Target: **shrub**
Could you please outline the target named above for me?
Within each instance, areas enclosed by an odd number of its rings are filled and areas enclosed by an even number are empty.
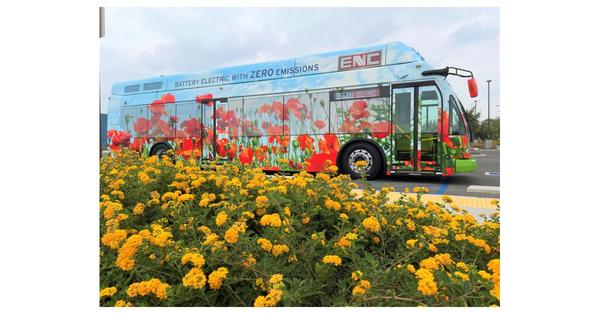
[[[100,305],[105,306],[426,306],[480,306],[499,305],[499,212],[481,222],[462,210],[450,207],[451,198],[443,203],[422,203],[422,188],[415,197],[405,194],[393,204],[385,197],[393,188],[383,188],[379,192],[367,186],[359,198],[351,191],[359,186],[346,175],[332,176],[321,173],[315,176],[303,171],[290,176],[267,176],[259,169],[244,168],[238,164],[214,165],[202,169],[195,160],[173,160],[167,156],[144,158],[125,150],[100,161],[100,289]]]

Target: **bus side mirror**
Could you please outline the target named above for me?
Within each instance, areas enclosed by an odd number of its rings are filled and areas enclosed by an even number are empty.
[[[468,78],[468,87],[471,99],[472,98],[474,98],[478,96],[478,87],[475,79],[474,78],[470,78],[469,80]]]

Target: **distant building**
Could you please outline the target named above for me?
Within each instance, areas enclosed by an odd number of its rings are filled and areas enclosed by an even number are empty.
[[[107,145],[107,114],[105,113],[101,113],[100,116],[100,151],[106,149]]]

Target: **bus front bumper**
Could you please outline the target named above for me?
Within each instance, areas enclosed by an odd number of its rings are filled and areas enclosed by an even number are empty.
[[[455,162],[455,172],[460,173],[467,172],[471,172],[475,171],[477,167],[477,163],[476,160],[472,159],[456,159]]]

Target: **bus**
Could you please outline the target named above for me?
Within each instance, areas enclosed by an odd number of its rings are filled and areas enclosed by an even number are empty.
[[[109,101],[108,132],[111,150],[127,148],[149,155],[161,155],[170,150],[186,158],[197,158],[200,163],[234,161],[271,171],[297,171],[320,172],[332,165],[353,177],[365,176],[370,179],[383,175],[421,175],[444,176],[476,170],[477,163],[470,155],[471,129],[460,100],[446,79],[449,74],[466,78],[470,96],[477,97],[477,85],[472,72],[452,67],[432,68],[416,50],[400,42],[385,44],[340,51],[329,52],[284,60],[229,67],[210,71],[163,76],[115,83]]]

